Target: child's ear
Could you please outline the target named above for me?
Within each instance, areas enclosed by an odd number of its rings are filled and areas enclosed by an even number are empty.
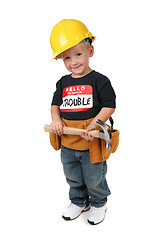
[[[89,57],[92,57],[94,53],[94,47],[91,45],[89,49]]]

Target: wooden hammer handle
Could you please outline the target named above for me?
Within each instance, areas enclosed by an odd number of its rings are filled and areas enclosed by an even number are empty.
[[[76,128],[70,127],[63,127],[63,134],[72,135],[79,135],[83,132],[86,132],[92,136],[96,138],[99,138],[99,130],[93,130],[88,132],[87,130],[83,129]],[[50,127],[50,125],[45,125],[44,128],[45,132],[53,132]]]

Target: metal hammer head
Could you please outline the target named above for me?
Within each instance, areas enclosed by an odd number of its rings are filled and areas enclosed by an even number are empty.
[[[102,131],[100,131],[99,136],[100,134],[100,138],[105,140],[106,142],[106,149],[111,149],[112,145],[111,144],[111,140],[112,136],[111,131],[107,124],[106,124],[102,121],[99,119],[95,122],[104,130]]]

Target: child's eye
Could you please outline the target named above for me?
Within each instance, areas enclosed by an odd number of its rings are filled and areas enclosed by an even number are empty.
[[[77,53],[77,56],[81,56],[81,53]]]
[[[67,56],[67,57],[64,58],[64,60],[69,60],[71,58]]]

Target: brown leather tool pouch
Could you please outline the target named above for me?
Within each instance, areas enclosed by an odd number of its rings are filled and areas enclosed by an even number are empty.
[[[52,146],[55,150],[59,150],[61,147],[61,138],[57,135],[52,132],[49,133],[50,138],[50,142]]]

